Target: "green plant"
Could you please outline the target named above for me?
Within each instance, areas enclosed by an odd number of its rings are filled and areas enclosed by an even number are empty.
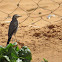
[[[42,59],[45,60],[40,62],[47,62],[49,61],[44,58]]]
[[[0,46],[0,62],[30,62],[32,60],[32,55],[31,55],[31,52],[30,49],[27,46],[23,46],[20,50],[18,46],[15,46],[17,43],[11,44],[12,43],[8,44],[6,47],[2,47],[2,46]],[[15,47],[14,47],[15,46]]]

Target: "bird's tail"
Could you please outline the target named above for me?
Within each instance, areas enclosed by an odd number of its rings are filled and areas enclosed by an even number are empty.
[[[8,38],[7,45],[8,45],[10,41],[12,36]]]

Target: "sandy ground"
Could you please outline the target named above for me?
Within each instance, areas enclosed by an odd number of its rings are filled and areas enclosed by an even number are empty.
[[[23,17],[21,17],[17,20],[19,20],[19,28],[17,32],[16,36],[19,41],[18,46],[21,48],[19,43],[24,43],[24,45],[29,47],[31,49],[32,55],[32,62],[41,62],[43,59],[44,58],[48,60],[50,62],[62,62],[62,15],[61,17],[62,13],[62,0],[19,0],[21,1],[17,0],[0,0],[0,45],[5,46],[6,46],[6,44],[8,37],[8,30],[9,22],[6,21],[11,21],[11,16],[12,18],[13,14],[18,14],[22,16]],[[48,20],[48,15],[54,15],[56,16],[51,16],[50,20],[49,18]],[[16,41],[12,42],[12,40],[11,38],[11,43],[13,43]],[[14,37],[15,36],[11,37],[14,38]]]

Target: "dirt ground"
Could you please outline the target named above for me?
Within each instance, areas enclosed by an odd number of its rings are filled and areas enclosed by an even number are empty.
[[[62,62],[62,0],[0,0],[0,45],[5,46],[6,46],[7,41],[8,37],[8,32],[9,24],[13,15],[16,14],[18,14],[22,16],[23,17],[21,17],[17,20],[19,20],[19,26],[18,30],[16,34],[16,38],[19,40],[18,45],[21,49],[20,44],[20,43],[24,43],[24,45],[29,47],[32,53],[32,62],[41,62],[43,59],[44,58],[48,60],[50,62]],[[14,43],[16,41],[12,41],[12,38],[10,43]],[[50,15],[54,15],[55,16],[51,16],[49,20],[49,17],[48,16]],[[14,38],[14,37],[15,36],[11,37]]]

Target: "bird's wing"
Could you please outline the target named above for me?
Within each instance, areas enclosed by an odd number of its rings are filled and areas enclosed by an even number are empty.
[[[14,25],[14,23],[12,21],[9,26],[8,37],[9,35],[9,37],[13,35],[13,34],[17,29],[18,26]]]

